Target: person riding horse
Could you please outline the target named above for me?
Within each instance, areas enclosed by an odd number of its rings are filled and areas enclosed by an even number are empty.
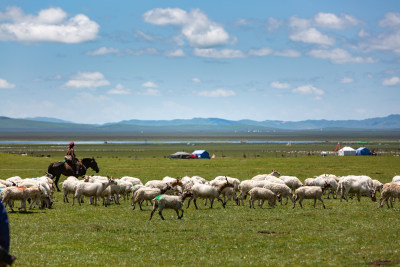
[[[79,171],[80,166],[79,161],[76,157],[74,150],[74,146],[75,146],[74,142],[70,142],[69,145],[69,149],[68,147],[67,153],[65,157],[66,162],[73,170],[75,172],[78,177]]]

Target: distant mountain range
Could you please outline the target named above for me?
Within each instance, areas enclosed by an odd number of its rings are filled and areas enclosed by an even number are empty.
[[[240,120],[236,121],[217,118],[200,118],[186,119],[164,120],[127,120],[114,123],[108,123],[99,125],[93,124],[80,124],[53,118],[41,117],[19,119],[4,117],[0,117],[0,132],[26,131],[39,132],[60,132],[68,130],[70,132],[135,132],[139,131],[154,132],[212,132],[271,131],[321,130],[331,131],[352,130],[367,130],[371,131],[382,130],[400,130],[400,114],[385,117],[360,120],[308,120],[295,122],[289,121],[268,120],[264,121],[244,120]]]

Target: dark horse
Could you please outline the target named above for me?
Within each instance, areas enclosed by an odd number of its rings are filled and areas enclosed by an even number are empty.
[[[77,176],[76,174],[68,163],[63,161],[59,162],[51,163],[48,168],[48,173],[52,174],[55,179],[55,185],[58,191],[61,191],[58,187],[58,182],[61,175],[62,174],[66,176],[73,176],[77,177],[85,175],[86,173],[87,168],[91,168],[98,173],[99,169],[97,163],[94,158],[83,158],[83,159],[79,161],[80,165],[79,172]]]

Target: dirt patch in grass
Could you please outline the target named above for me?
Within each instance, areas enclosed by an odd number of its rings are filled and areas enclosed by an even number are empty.
[[[96,225],[95,225],[91,225],[87,227],[90,229],[97,230],[98,231],[104,227]]]
[[[393,262],[390,260],[379,260],[377,261],[371,262],[369,266],[379,266],[389,264]]]
[[[258,231],[259,234],[264,234],[273,236],[280,235],[289,234],[286,232],[281,232],[265,231]]]

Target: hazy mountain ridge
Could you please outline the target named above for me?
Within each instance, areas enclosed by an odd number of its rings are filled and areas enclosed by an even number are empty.
[[[92,132],[96,131],[105,132],[153,131],[156,132],[168,131],[166,132],[181,131],[185,132],[196,131],[253,131],[312,130],[352,130],[356,129],[375,130],[400,130],[400,114],[385,117],[364,119],[365,120],[307,120],[295,122],[291,121],[265,120],[267,121],[241,120],[235,121],[217,118],[201,118],[185,119],[163,120],[126,120],[114,123],[107,123],[99,125],[95,124],[82,124],[70,122],[53,118],[42,117],[19,119],[4,117],[0,116],[0,131],[10,132],[15,131],[66,131],[85,131]]]

